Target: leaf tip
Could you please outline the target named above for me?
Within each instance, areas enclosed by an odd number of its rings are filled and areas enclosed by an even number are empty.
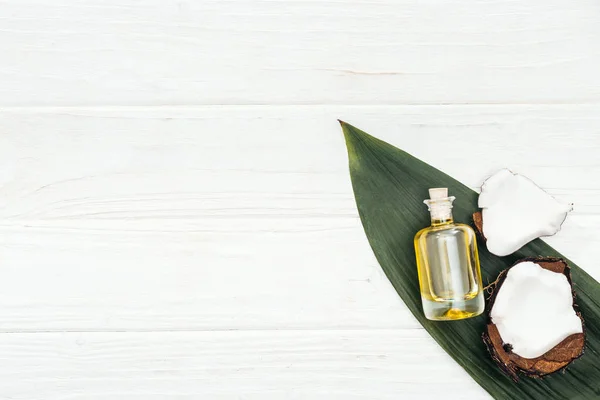
[[[340,119],[336,120],[338,121],[342,129],[342,131],[346,139],[347,141],[350,135],[354,136],[356,128],[350,124]]]
[[[338,118],[338,122],[340,123],[348,152],[349,162],[352,169],[353,165],[355,168],[358,164],[358,155],[356,151],[356,144],[355,142],[357,138],[355,133],[356,128],[344,121]]]

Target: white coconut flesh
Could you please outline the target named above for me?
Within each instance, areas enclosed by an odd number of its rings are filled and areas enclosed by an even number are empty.
[[[559,202],[526,177],[513,173],[506,169],[502,169],[493,175],[484,182],[478,203],[479,207],[482,208],[483,230],[487,248],[492,254],[499,256],[506,256],[516,251],[532,240],[540,237],[553,235],[559,230],[568,212],[572,210],[572,205]]]
[[[492,322],[496,325],[503,342],[512,346],[512,352],[524,358],[535,358],[544,354],[570,335],[583,332],[582,322],[573,309],[573,299],[570,284],[564,274],[554,272],[544,269],[536,263],[527,261],[519,263],[511,268],[498,290],[490,315]]]

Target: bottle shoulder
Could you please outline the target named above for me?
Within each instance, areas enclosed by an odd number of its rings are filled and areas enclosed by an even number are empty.
[[[432,231],[432,227],[430,226],[429,226],[419,230],[415,235],[414,239],[417,240],[421,237]]]
[[[457,223],[455,224],[454,224],[457,228],[468,232],[475,233],[474,229],[470,226],[471,225],[461,223]]]
[[[415,236],[415,239],[432,234],[440,233],[447,231],[455,232],[460,231],[464,232],[470,235],[474,235],[475,233],[474,229],[469,225],[461,223],[453,223],[448,225],[436,226],[429,226],[422,229],[417,232]]]

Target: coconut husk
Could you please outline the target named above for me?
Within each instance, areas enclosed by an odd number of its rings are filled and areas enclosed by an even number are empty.
[[[472,215],[473,219],[473,223],[476,229],[476,231],[485,241],[485,237],[483,233],[483,223],[482,212],[478,211],[479,212],[476,212]]]
[[[488,316],[488,323],[482,337],[492,357],[502,370],[514,380],[518,382],[518,373],[538,378],[561,370],[576,359],[583,355],[585,343],[585,326],[583,333],[574,334],[569,336],[546,353],[536,358],[526,359],[512,352],[512,346],[508,343],[504,343],[495,324],[491,320],[490,315],[496,296],[504,281],[510,268],[500,273],[496,281],[486,287],[489,297],[486,308],[486,312]],[[571,285],[573,297],[573,306],[583,325],[584,321],[575,302],[575,295],[570,275],[570,268],[564,259],[549,257],[540,257],[538,258],[527,258],[519,260],[515,264],[526,261],[531,261],[552,272],[564,274]]]

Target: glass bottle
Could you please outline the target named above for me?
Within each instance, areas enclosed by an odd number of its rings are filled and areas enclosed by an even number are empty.
[[[473,317],[482,313],[484,309],[484,300],[478,253],[475,232],[470,226],[454,222],[452,215],[452,203],[456,197],[448,197],[448,188],[429,188],[430,199],[423,201],[428,205],[431,216],[431,226],[421,230],[415,235],[414,242],[423,308],[426,318],[433,320],[457,320]]]

